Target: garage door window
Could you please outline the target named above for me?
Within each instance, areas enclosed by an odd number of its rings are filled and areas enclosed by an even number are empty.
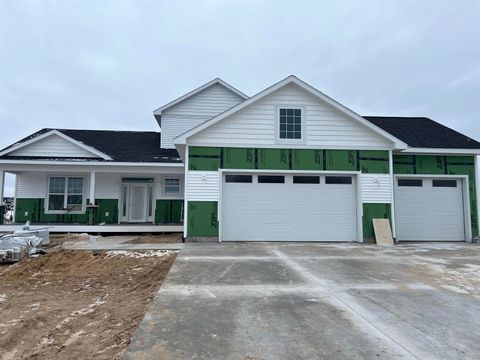
[[[252,176],[250,175],[226,175],[225,181],[228,183],[252,183]]]
[[[284,183],[285,181],[285,180],[284,176],[277,176],[263,175],[259,175],[258,178],[258,183]]]
[[[293,176],[293,183],[296,184],[319,184],[320,182],[320,177],[318,176]]]
[[[341,176],[327,176],[326,179],[326,184],[352,184],[352,179],[351,177]]]
[[[457,187],[457,181],[455,180],[433,180],[432,182],[432,186],[435,187]]]
[[[423,184],[422,179],[398,179],[398,186],[413,187],[422,187]]]

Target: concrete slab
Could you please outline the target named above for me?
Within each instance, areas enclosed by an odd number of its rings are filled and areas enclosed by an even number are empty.
[[[373,245],[329,244],[224,244],[187,244],[178,257],[148,312],[136,332],[126,354],[126,359],[350,359],[477,359],[480,355],[480,246],[465,244],[406,244],[387,249]]]
[[[62,246],[64,249],[71,250],[107,251],[110,250],[182,250],[184,243],[142,243],[144,244],[126,243],[129,241],[138,238],[138,235],[132,235],[112,236],[104,237],[90,236],[85,234],[83,238],[77,241],[71,242],[65,242]]]

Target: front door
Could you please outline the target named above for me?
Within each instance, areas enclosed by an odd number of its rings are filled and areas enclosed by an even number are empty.
[[[148,203],[147,199],[148,189],[148,184],[129,184],[129,203],[128,222],[147,222],[147,205]]]

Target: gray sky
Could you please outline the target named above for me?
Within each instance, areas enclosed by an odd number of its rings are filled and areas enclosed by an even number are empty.
[[[330,1],[236,1],[216,0],[180,1],[106,0],[98,1],[0,0],[0,149],[43,127],[107,129],[158,130],[151,110],[216,77],[220,77],[250,96],[289,75],[294,74],[362,115],[428,116],[475,138],[480,139],[478,100],[480,92],[480,1],[412,1],[408,0]],[[6,185],[6,194],[13,194],[13,183],[10,177]]]

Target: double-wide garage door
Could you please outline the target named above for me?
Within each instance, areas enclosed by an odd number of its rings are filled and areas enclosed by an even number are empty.
[[[221,230],[221,237],[223,241],[357,241],[357,211],[355,177],[342,175],[303,175],[281,174],[224,174],[222,187]]]
[[[402,241],[466,241],[463,192],[462,179],[406,178],[399,177],[395,181],[395,207],[397,240]]]

